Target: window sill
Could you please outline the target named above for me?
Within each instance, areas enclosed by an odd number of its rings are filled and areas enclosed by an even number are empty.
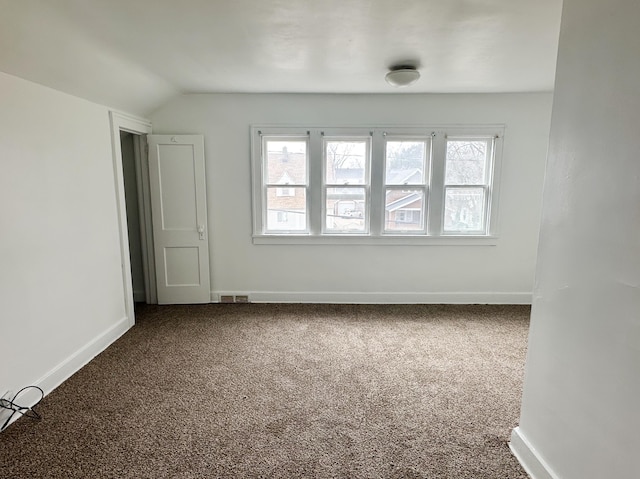
[[[315,236],[303,235],[253,235],[253,244],[260,245],[374,245],[407,246],[495,246],[498,242],[498,236],[457,235],[443,236],[386,235],[379,236],[335,235]]]

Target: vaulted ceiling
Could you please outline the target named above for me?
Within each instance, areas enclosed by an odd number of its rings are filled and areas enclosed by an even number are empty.
[[[0,70],[89,100],[134,113],[146,114],[179,93],[206,92],[405,93],[498,92],[552,91],[553,86],[562,0],[0,0]],[[390,67],[401,64],[414,64],[423,76],[416,84],[398,91],[384,82],[384,76]]]

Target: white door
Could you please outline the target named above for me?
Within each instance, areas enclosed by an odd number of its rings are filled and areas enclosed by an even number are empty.
[[[210,302],[210,286],[208,236],[206,207],[204,149],[204,141],[202,135],[148,135],[150,186],[158,304],[175,304],[206,303]]]

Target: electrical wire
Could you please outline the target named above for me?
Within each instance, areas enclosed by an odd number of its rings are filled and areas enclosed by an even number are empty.
[[[17,414],[39,420],[41,419],[41,415],[33,409],[44,399],[44,392],[39,386],[26,386],[18,391],[13,397],[12,399],[2,398],[0,400],[0,408],[12,411],[11,413],[0,428],[0,432],[4,431],[10,423],[13,417]],[[16,401],[21,394],[25,391],[35,389],[39,391],[40,397],[36,403],[31,406],[20,406]]]

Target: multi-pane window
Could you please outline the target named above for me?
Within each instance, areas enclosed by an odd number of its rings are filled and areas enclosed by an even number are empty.
[[[492,154],[493,138],[454,138],[449,137],[446,141],[445,196],[444,215],[444,232],[448,234],[452,233],[467,234],[486,234],[487,216],[490,182],[488,173]]]
[[[252,160],[254,227],[254,238],[325,238],[356,240],[362,238],[384,242],[428,242],[438,238],[447,243],[454,238],[495,238],[499,186],[494,179],[498,177],[503,126],[467,127],[356,128],[343,129],[266,127],[252,129]]]
[[[292,137],[273,137],[265,136],[262,140],[262,162],[264,166],[263,188],[264,200],[264,233],[271,233],[304,232],[308,231],[307,198],[308,182],[308,139]]]
[[[427,210],[429,175],[430,138],[396,138],[385,136],[385,168],[384,185],[385,209],[384,232],[401,234],[406,233],[424,233],[426,225],[425,219]]]
[[[368,204],[370,149],[370,138],[345,138],[323,137],[324,167],[324,220],[323,229],[324,233],[365,234],[368,230],[368,221],[369,209]]]

